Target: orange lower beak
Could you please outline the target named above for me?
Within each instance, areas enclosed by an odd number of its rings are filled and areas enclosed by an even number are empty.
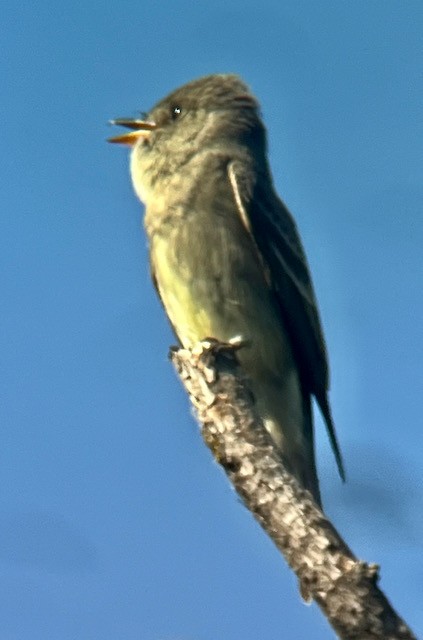
[[[150,136],[150,132],[156,128],[155,122],[138,119],[131,119],[121,118],[113,120],[109,121],[113,125],[117,125],[132,129],[130,132],[114,137],[108,139],[108,142],[115,143],[124,144],[132,146],[142,137],[147,138]]]

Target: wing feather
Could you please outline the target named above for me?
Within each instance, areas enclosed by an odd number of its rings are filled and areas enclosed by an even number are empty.
[[[284,204],[269,185],[269,181],[262,179],[252,183],[252,172],[248,172],[240,161],[232,161],[228,167],[228,176],[240,216],[245,227],[251,235],[268,275],[269,283],[275,293],[279,308],[292,342],[293,349],[306,390],[315,397],[325,420],[331,444],[341,477],[345,479],[344,468],[328,400],[329,374],[327,353],[316,300],[305,253],[293,218]]]

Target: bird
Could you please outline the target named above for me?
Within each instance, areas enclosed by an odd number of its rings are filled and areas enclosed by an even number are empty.
[[[258,413],[277,450],[303,488],[309,491],[318,505],[322,504],[316,467],[312,399],[316,400],[324,420],[341,478],[345,481],[345,471],[329,402],[329,372],[327,352],[317,302],[305,253],[294,218],[276,192],[268,159],[267,134],[258,101],[245,82],[236,74],[211,74],[192,81],[175,90],[139,118],[118,118],[110,122],[127,130],[108,141],[131,146],[130,172],[135,193],[145,206],[144,225],[148,239],[151,276],[176,337],[184,348],[190,348],[207,337],[226,343],[241,340],[243,346],[237,353],[240,365],[249,383]]]

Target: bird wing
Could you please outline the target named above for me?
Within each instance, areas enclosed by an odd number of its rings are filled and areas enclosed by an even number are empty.
[[[252,180],[252,174],[241,161],[235,160],[228,165],[228,176],[239,214],[245,227],[249,232],[268,275],[269,284],[273,290],[284,322],[290,336],[293,349],[306,390],[315,396],[325,421],[328,433],[341,478],[345,480],[345,473],[328,400],[329,379],[327,353],[311,278],[304,250],[293,218],[284,204],[270,186],[268,180]]]

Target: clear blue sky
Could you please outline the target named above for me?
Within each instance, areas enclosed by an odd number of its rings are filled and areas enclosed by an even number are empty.
[[[423,634],[423,440],[422,436],[423,212],[423,81],[422,70],[423,4],[421,0],[387,1],[296,0],[267,2],[233,1],[159,3],[127,1],[106,4],[97,0],[67,4],[5,0],[1,14],[1,242],[0,571],[0,636],[6,640],[234,640],[326,639],[334,637],[318,609],[301,603],[295,580],[275,549],[240,503],[203,444],[181,388],[167,360],[168,345],[175,343],[149,280],[145,237],[141,230],[142,210],[130,187],[126,149],[106,145],[109,118],[137,114],[177,86],[200,75],[216,72],[239,72],[259,96],[269,133],[272,166],[278,189],[298,221],[310,261],[323,318],[332,367],[331,399],[350,481],[341,486],[320,418],[317,422],[318,455],[323,497],[328,513],[359,557],[382,565],[382,588],[418,634]]]

